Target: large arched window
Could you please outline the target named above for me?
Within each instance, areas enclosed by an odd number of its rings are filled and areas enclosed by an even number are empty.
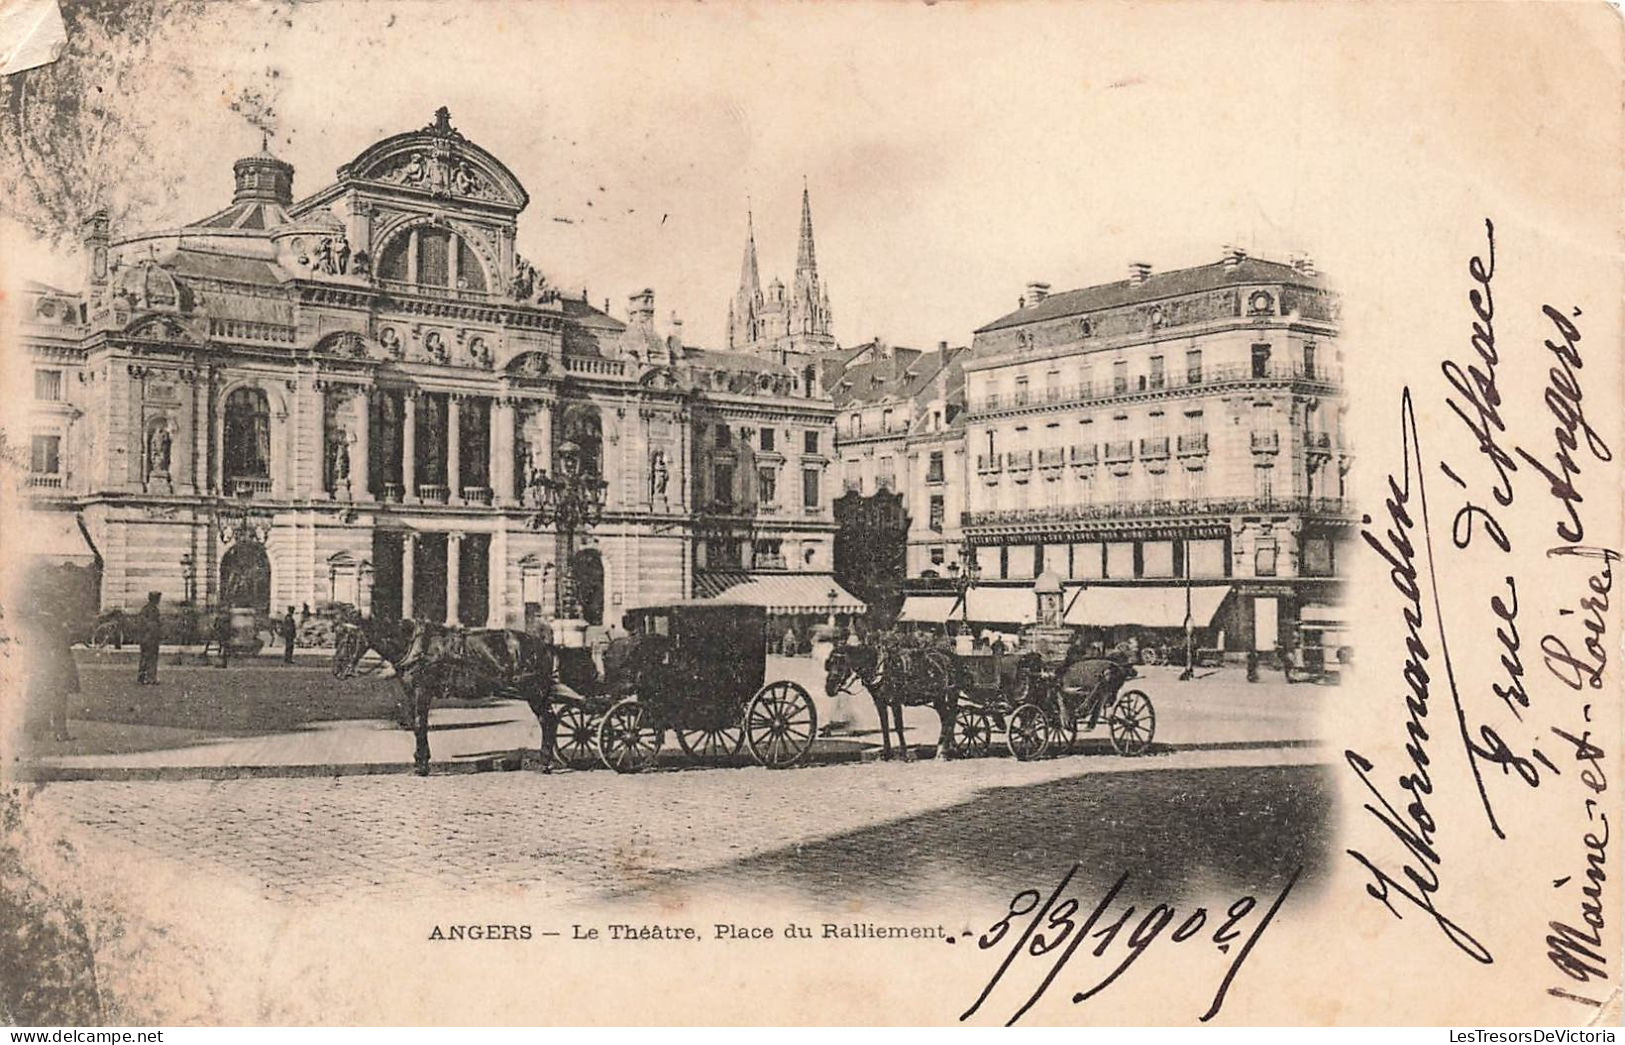
[[[381,254],[378,269],[380,277],[385,280],[438,288],[452,288],[482,291],[487,289],[485,273],[475,253],[461,237],[447,229],[430,226],[418,226],[396,235],[387,242]]]
[[[270,478],[270,410],[265,392],[257,388],[246,387],[237,389],[228,396],[225,409],[224,450],[225,473],[228,478]]]

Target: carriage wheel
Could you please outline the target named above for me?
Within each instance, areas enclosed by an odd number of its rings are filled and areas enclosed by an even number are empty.
[[[952,739],[954,753],[959,757],[984,757],[991,751],[993,719],[986,711],[962,709],[955,718]]]
[[[1133,756],[1142,754],[1150,747],[1155,730],[1155,713],[1151,700],[1144,692],[1137,690],[1128,690],[1120,693],[1109,711],[1108,726],[1113,747],[1120,755]]]
[[[744,733],[752,756],[760,764],[769,768],[786,768],[800,760],[811,747],[817,730],[817,715],[812,699],[804,688],[794,682],[778,681],[764,686],[749,703],[744,714]]]
[[[598,725],[584,707],[570,706],[564,709],[558,717],[555,753],[564,764],[572,768],[582,769],[590,766],[598,760],[597,739]]]
[[[1036,704],[1022,704],[1013,711],[1009,717],[1007,733],[1007,747],[1018,760],[1027,761],[1041,757],[1047,749],[1050,737],[1050,726],[1046,715]]]
[[[686,754],[695,760],[715,762],[725,761],[736,755],[744,741],[744,732],[738,727],[726,727],[717,729],[692,729],[675,731],[679,745]]]
[[[598,726],[598,758],[608,767],[620,773],[637,773],[654,764],[660,751],[663,731],[647,725],[645,712],[636,697],[627,697],[614,704]]]
[[[1140,655],[1142,663],[1149,666],[1156,666],[1164,663],[1164,659],[1163,650],[1159,647],[1153,646],[1141,647]]]
[[[1068,708],[1060,707],[1054,714],[1045,716],[1049,726],[1048,747],[1062,754],[1071,754],[1079,737],[1080,725],[1078,716]]]

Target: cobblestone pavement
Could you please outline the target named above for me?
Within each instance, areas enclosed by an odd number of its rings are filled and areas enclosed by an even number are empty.
[[[655,892],[696,874],[757,874],[762,885],[799,873],[794,854],[809,846],[837,844],[829,860],[866,862],[898,888],[922,874],[955,874],[932,854],[1042,847],[1058,825],[1076,831],[1097,823],[1134,829],[1136,819],[1161,815],[1141,799],[1131,806],[1109,800],[1113,793],[1137,794],[1161,777],[1164,800],[1188,803],[1195,830],[1224,832],[1211,816],[1279,815],[1280,824],[1253,824],[1242,831],[1251,838],[1301,830],[1302,804],[1273,807],[1262,796],[1246,810],[1213,805],[1202,795],[1241,791],[1224,774],[1247,768],[1314,765],[1329,757],[1323,748],[1280,746],[1185,751],[1136,759],[1096,754],[1022,763],[1009,759],[829,765],[779,772],[754,768],[663,771],[629,777],[600,772],[548,776],[524,772],[417,778],[408,776],[143,782],[88,781],[45,784],[31,791],[37,810],[60,821],[93,859],[170,862],[192,877],[218,877],[275,899],[311,902],[505,888],[551,903],[585,901],[607,892]],[[907,847],[878,862],[874,854],[890,852],[885,825],[913,822]],[[1084,793],[1108,798],[1093,805],[1068,804]]]

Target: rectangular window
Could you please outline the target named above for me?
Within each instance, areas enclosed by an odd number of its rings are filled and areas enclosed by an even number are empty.
[[[893,409],[887,408],[882,411],[882,424],[881,428],[882,432],[891,432],[893,429]]]
[[[1117,360],[1112,363],[1113,383],[1113,394],[1122,394],[1128,392],[1128,365],[1126,360]]]
[[[819,433],[815,430],[807,430],[804,434],[804,453],[809,454],[819,454]]]
[[[715,447],[727,447],[731,445],[731,433],[727,424],[719,424],[715,426],[714,439]]]
[[[1269,374],[1269,364],[1271,352],[1271,346],[1266,343],[1255,343],[1251,347],[1252,378],[1257,379],[1266,378]]]
[[[59,401],[62,397],[62,372],[58,370],[48,370],[42,369],[34,371],[34,396],[36,400],[51,401]]]
[[[889,490],[895,488],[894,458],[890,456],[880,457],[877,481],[880,488]]]
[[[1311,342],[1305,344],[1303,349],[1304,359],[1304,376],[1311,379],[1316,378],[1316,361],[1317,349],[1315,344]]]
[[[1106,577],[1110,579],[1128,579],[1134,577],[1135,544],[1131,540],[1106,543]]]
[[[719,504],[731,506],[734,500],[733,481],[733,465],[718,464],[713,467],[713,500]]]
[[[816,469],[804,469],[802,473],[803,481],[803,507],[814,508],[819,507],[820,499],[820,472]]]
[[[945,481],[944,460],[944,451],[930,451],[928,462],[927,481],[931,483],[941,483]]]
[[[758,468],[758,487],[759,501],[764,504],[777,504],[776,476],[776,469],[769,467]]]
[[[940,495],[933,495],[930,499],[929,509],[930,529],[934,532],[943,532],[945,523],[945,504],[944,497]]]
[[[1332,544],[1328,538],[1307,538],[1303,544],[1303,571],[1306,576],[1324,577],[1333,575]]]
[[[55,435],[33,435],[31,442],[31,471],[38,475],[57,475],[60,471],[60,437]]]
[[[1255,558],[1255,576],[1262,577],[1272,577],[1276,575],[1277,569],[1277,542],[1272,536],[1258,539]]]
[[[776,431],[772,428],[763,428],[760,432],[760,449],[764,452],[771,452],[775,451],[776,441]]]
[[[942,566],[945,562],[945,550],[944,546],[938,545],[930,546],[929,553],[929,560],[932,566]]]
[[[1165,378],[1164,357],[1159,355],[1150,357],[1150,388],[1155,389],[1160,389],[1164,387]]]
[[[1187,384],[1200,384],[1203,378],[1202,361],[1202,351],[1198,349],[1189,349],[1186,354]]]
[[[1017,378],[1015,385],[1015,399],[1014,401],[1016,405],[1023,405],[1029,402],[1029,383],[1027,377],[1022,376]]]

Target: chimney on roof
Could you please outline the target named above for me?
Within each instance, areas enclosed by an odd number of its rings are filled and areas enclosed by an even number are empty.
[[[1044,301],[1049,295],[1051,284],[1044,282],[1034,281],[1026,284],[1026,292],[1024,296],[1024,307],[1033,307]]]
[[[1306,276],[1314,276],[1319,273],[1310,254],[1300,252],[1292,257],[1291,263],[1294,270]]]
[[[1226,269],[1233,269],[1239,266],[1248,256],[1247,251],[1239,246],[1228,244],[1222,248],[1222,260]]]
[[[1153,267],[1148,263],[1140,261],[1129,262],[1129,283],[1134,286],[1144,285],[1151,273]]]
[[[642,290],[629,295],[628,316],[630,324],[648,330],[652,330],[654,313],[654,290],[646,288]]]
[[[83,223],[81,229],[87,267],[86,288],[89,297],[93,297],[106,284],[109,270],[110,226],[108,210],[102,207],[90,215]]]

